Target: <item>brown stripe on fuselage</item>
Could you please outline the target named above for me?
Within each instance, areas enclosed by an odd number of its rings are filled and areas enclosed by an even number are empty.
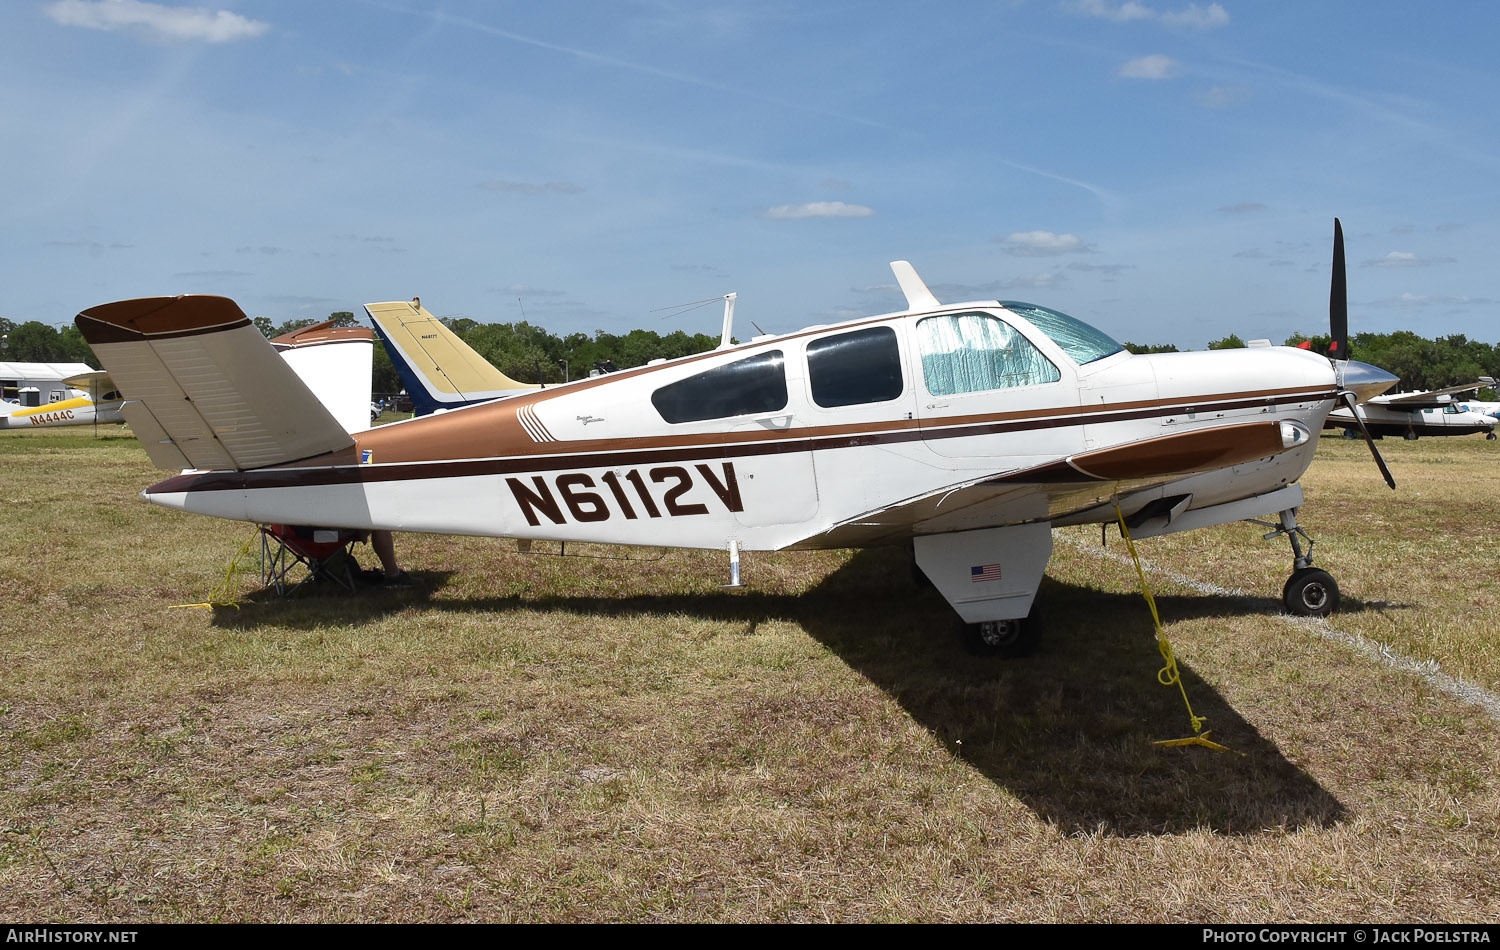
[[[920,430],[925,439],[957,438],[1070,424],[1063,420],[1073,417],[1096,424],[1187,412],[1227,411],[1333,398],[1333,389],[1299,387],[1173,399],[1143,400],[1093,406],[1062,406],[1043,409],[965,415],[926,420],[908,419],[775,430],[699,433],[565,441],[567,455],[704,446],[744,446],[756,443],[790,441],[802,448],[807,440],[843,440],[848,447],[888,440],[899,433]],[[381,464],[558,454],[559,443],[536,442],[517,416],[523,410],[540,423],[534,409],[539,403],[578,391],[571,388],[560,391],[540,390],[465,409],[448,412],[356,434],[359,450],[371,450],[374,463]],[[295,464],[314,466],[336,464],[322,455]]]
[[[231,490],[413,480],[698,461],[968,437],[1045,428],[1092,425],[1177,414],[1191,407],[1200,411],[1332,399],[1335,392],[1292,389],[1195,398],[1190,406],[1179,400],[1154,400],[1093,407],[1079,407],[958,417],[970,423],[923,428],[917,419],[859,425],[812,427],[781,432],[711,433],[687,436],[568,442],[566,452],[551,451],[558,443],[535,444],[517,419],[512,399],[466,411],[499,410],[479,413],[491,426],[492,444],[505,440],[513,451],[476,454],[472,437],[466,443],[469,455],[433,455],[434,443],[441,445],[475,428],[455,412],[359,434],[357,447],[274,468],[235,472],[226,471],[182,474],[152,486],[147,493]],[[406,439],[386,444],[377,437],[391,428],[419,429],[430,436],[422,441],[423,458],[390,458]],[[1271,420],[1202,430],[1232,432],[1247,426],[1275,426]],[[1100,464],[1129,467],[1130,453],[1114,458],[1100,457]],[[370,451],[372,464],[351,464],[366,450]],[[541,392],[516,399],[547,399]],[[1274,453],[1257,449],[1247,459]]]

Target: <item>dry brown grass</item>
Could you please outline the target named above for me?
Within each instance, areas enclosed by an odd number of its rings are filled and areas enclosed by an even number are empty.
[[[402,536],[398,550],[425,584],[418,590],[246,601],[239,610],[169,610],[207,595],[249,527],[162,511],[135,498],[157,476],[130,438],[24,432],[0,440],[6,510],[0,555],[6,665],[0,681],[0,917],[63,920],[381,920],[1494,921],[1500,908],[1496,723],[1478,708],[1275,612],[1289,560],[1284,545],[1237,525],[1142,544],[1195,707],[1235,755],[1151,745],[1188,732],[1179,697],[1157,684],[1151,626],[1118,541],[1100,550],[1098,529],[1068,530],[1041,593],[1049,631],[1036,658],[976,662],[959,649],[946,605],[911,585],[904,551],[746,556],[747,591],[724,592],[722,556],[676,551],[655,562],[520,557],[505,541]],[[1329,439],[1307,480],[1303,520],[1349,603],[1332,625],[1495,691],[1500,685],[1494,634],[1499,497],[1495,445],[1471,438],[1385,444],[1402,490],[1384,489],[1360,445]],[[1172,579],[1180,576],[1246,592],[1202,593]]]

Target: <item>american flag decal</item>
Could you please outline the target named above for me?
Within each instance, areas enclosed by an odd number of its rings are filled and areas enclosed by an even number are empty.
[[[1000,580],[1002,575],[1001,570],[1001,564],[993,563],[971,567],[971,582],[975,583]]]

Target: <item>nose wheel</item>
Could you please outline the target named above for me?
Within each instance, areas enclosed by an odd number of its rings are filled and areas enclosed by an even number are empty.
[[[1283,604],[1290,613],[1302,616],[1324,617],[1336,610],[1340,601],[1340,593],[1336,583],[1329,573],[1317,568],[1307,567],[1295,571],[1284,586],[1283,595]]]
[[[972,655],[984,657],[1004,657],[1015,658],[1030,655],[1035,649],[1040,638],[1040,627],[1034,614],[1026,619],[1006,619],[963,625],[965,647]]]
[[[1266,541],[1283,535],[1290,542],[1294,557],[1294,569],[1283,590],[1283,603],[1288,612],[1301,616],[1325,617],[1339,608],[1340,592],[1334,578],[1327,572],[1312,566],[1312,550],[1315,542],[1297,524],[1295,507],[1279,512],[1279,524],[1250,519],[1254,523],[1275,529],[1264,536]],[[1302,546],[1301,541],[1306,541],[1306,551]]]

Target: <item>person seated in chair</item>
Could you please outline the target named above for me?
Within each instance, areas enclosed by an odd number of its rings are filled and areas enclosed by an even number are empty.
[[[411,575],[400,568],[397,563],[392,532],[384,529],[377,529],[370,532],[370,543],[381,564],[382,583],[386,588],[407,587],[415,585],[416,581]]]

